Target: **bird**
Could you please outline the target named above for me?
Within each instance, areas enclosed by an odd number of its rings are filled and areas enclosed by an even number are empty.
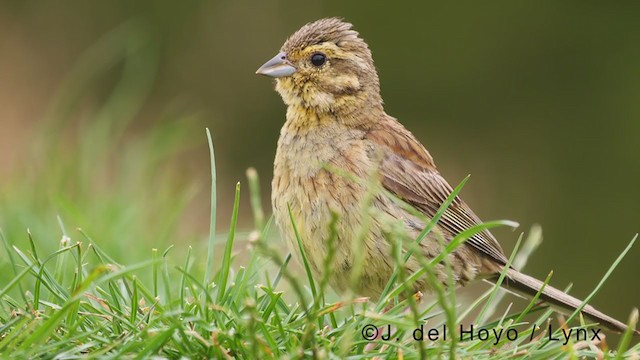
[[[398,120],[385,112],[380,91],[380,82],[369,47],[352,25],[340,18],[332,17],[307,23],[285,40],[278,54],[261,66],[255,73],[275,79],[275,89],[287,107],[286,120],[281,129],[274,161],[272,185],[272,204],[274,220],[291,251],[299,255],[301,246],[314,277],[323,277],[323,263],[329,254],[328,240],[334,231],[335,241],[329,284],[338,294],[348,291],[357,260],[363,264],[354,292],[376,301],[394,273],[392,246],[387,235],[398,227],[410,238],[416,239],[454,190],[438,170],[430,153]],[[497,282],[501,273],[506,274],[502,285],[533,298],[540,291],[539,298],[560,311],[572,312],[581,306],[582,301],[515,269],[509,262],[496,238],[486,229],[473,235],[448,255],[446,260],[434,266],[435,279],[445,287],[449,287],[450,277],[446,264],[450,266],[456,286],[463,286],[477,278]],[[455,236],[483,222],[457,194],[438,220],[434,228],[419,244],[420,255],[429,260],[435,259]],[[628,326],[587,304],[580,311],[613,331],[624,332]],[[414,273],[422,268],[420,262],[412,256],[405,264],[406,273]],[[430,290],[429,281],[421,277],[413,285],[414,292]]]

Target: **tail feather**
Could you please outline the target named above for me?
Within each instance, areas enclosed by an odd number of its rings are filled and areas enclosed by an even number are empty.
[[[543,282],[525,274],[521,273],[514,269],[508,269],[504,280],[502,286],[528,296],[529,297],[533,296],[540,291],[544,284]],[[548,303],[553,307],[562,312],[573,312],[582,305],[582,301],[563,292],[547,284],[544,288],[540,295],[540,299]],[[623,332],[627,330],[628,326],[624,323],[613,318],[599,311],[590,305],[586,304],[581,310],[584,314],[606,327],[617,332]],[[640,335],[640,331],[634,329],[634,335]],[[497,275],[493,280],[498,280]]]

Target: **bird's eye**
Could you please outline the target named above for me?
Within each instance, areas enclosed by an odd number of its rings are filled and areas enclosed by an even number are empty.
[[[326,57],[325,54],[321,53],[314,53],[311,57],[311,62],[314,66],[319,67],[323,65],[326,61]]]

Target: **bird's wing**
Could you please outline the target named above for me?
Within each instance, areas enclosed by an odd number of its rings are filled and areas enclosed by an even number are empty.
[[[426,149],[415,139],[413,135],[394,119],[390,119],[383,127],[370,129],[364,136],[382,149],[382,160],[380,169],[383,187],[401,199],[415,207],[429,218],[433,218],[440,207],[446,200],[453,190],[444,178],[437,171],[432,158]],[[457,196],[438,221],[438,225],[444,230],[453,236],[473,226],[482,223],[473,211]],[[485,230],[468,239],[467,243],[482,253],[487,255],[499,263],[506,264],[507,259],[500,245],[489,231]]]

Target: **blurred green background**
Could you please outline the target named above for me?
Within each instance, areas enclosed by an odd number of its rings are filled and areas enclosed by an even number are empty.
[[[0,225],[9,234],[32,225],[34,218],[15,216],[32,211],[54,222],[59,211],[71,229],[78,226],[98,232],[113,225],[113,220],[146,221],[162,237],[142,246],[144,255],[150,247],[180,242],[202,242],[208,227],[208,161],[204,128],[212,130],[218,163],[219,229],[223,232],[229,221],[235,181],[243,181],[246,168],[254,165],[262,176],[264,204],[269,204],[269,183],[276,142],[286,111],[271,82],[254,74],[256,68],[276,53],[287,36],[307,22],[326,16],[340,16],[353,23],[373,50],[388,114],[395,116],[427,146],[445,176],[454,186],[467,174],[473,175],[462,195],[484,220],[503,218],[519,221],[524,232],[537,222],[543,227],[545,241],[525,270],[541,279],[553,268],[553,284],[562,287],[574,281],[573,294],[585,297],[640,227],[640,2],[515,2],[507,1],[458,3],[418,2],[389,6],[366,1],[303,2],[299,1],[62,1],[46,2],[1,0],[0,5],[0,186],[2,194]],[[592,303],[624,320],[633,306],[640,306],[640,246],[635,246]],[[159,144],[136,163],[148,163],[144,180],[138,179],[139,165],[121,171],[126,185],[94,185],[96,177],[108,183],[119,163],[141,156],[140,143]],[[173,206],[170,194],[157,194],[169,184],[175,193],[187,192],[171,226],[150,214],[158,206]],[[94,218],[109,212],[97,205],[104,200],[139,206],[135,213],[121,215],[116,205],[111,217]],[[123,233],[112,245],[126,255],[143,234]],[[47,166],[34,173],[38,163],[58,164],[64,158],[66,162],[53,183]],[[512,249],[519,233],[496,231],[506,251]],[[246,195],[241,208],[241,227],[250,228],[252,222]],[[89,158],[81,167],[83,152],[105,148],[104,155]],[[100,131],[117,134],[117,144],[94,145],[109,138]],[[165,144],[178,132],[182,137],[174,152]],[[166,157],[156,156],[154,149],[170,152]],[[49,144],[46,151],[37,150],[43,141]],[[21,201],[10,197],[22,191]],[[145,201],[134,202],[145,191]],[[110,43],[126,42],[122,49]]]

